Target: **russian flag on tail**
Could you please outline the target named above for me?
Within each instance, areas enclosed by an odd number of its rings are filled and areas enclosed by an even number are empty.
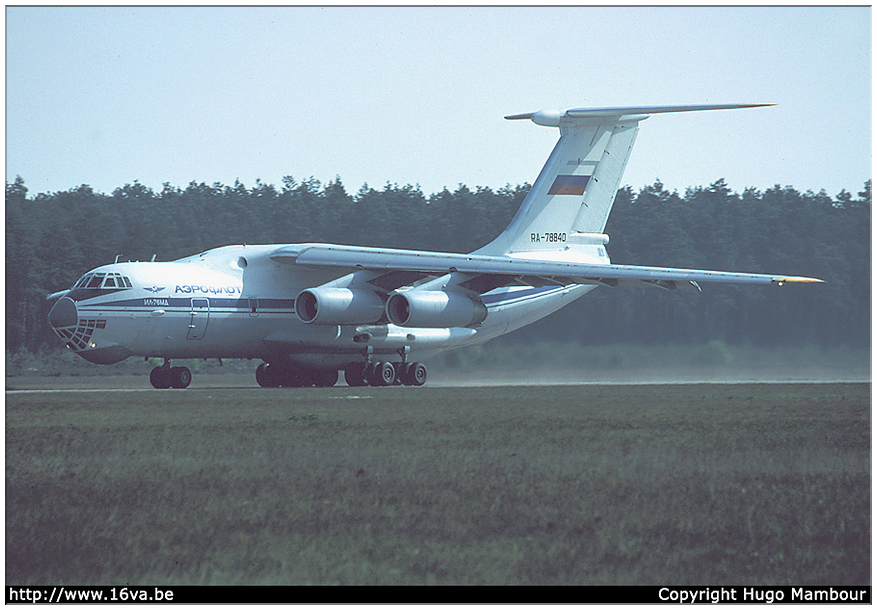
[[[548,191],[548,195],[583,195],[590,178],[590,176],[584,175],[558,175]]]

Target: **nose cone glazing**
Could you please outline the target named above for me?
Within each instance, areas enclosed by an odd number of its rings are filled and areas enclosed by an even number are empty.
[[[67,297],[63,297],[57,301],[50,311],[48,317],[49,322],[53,328],[57,329],[67,327],[76,326],[78,322],[78,313],[75,302],[71,299]]]

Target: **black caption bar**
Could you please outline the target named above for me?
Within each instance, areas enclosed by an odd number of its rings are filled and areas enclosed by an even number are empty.
[[[564,603],[625,604],[808,604],[871,604],[871,585],[857,586],[580,586],[564,587]],[[292,586],[20,586],[6,585],[6,604],[98,604],[103,603],[206,604],[302,603],[302,588]],[[478,587],[353,587],[321,588],[320,603],[414,603],[427,601],[431,603],[481,603],[485,589]],[[490,587],[491,603],[550,603],[543,587]]]

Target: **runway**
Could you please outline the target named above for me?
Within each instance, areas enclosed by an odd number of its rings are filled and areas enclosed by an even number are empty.
[[[437,388],[480,388],[518,386],[527,387],[552,386],[617,386],[718,384],[725,385],[748,384],[811,384],[870,383],[872,379],[863,377],[833,378],[818,376],[789,376],[760,378],[747,376],[710,378],[702,375],[686,377],[661,376],[657,371],[647,374],[635,374],[626,379],[622,376],[614,375],[605,379],[577,379],[561,375],[554,378],[529,378],[520,376],[499,376],[493,375],[482,378],[436,375],[426,383],[426,387]],[[194,375],[192,385],[185,390],[156,390],[149,385],[148,375],[66,376],[41,377],[35,376],[6,377],[6,394],[47,394],[67,392],[168,392],[172,393],[230,389],[245,390],[263,390],[256,383],[253,374],[244,373]],[[334,388],[313,388],[312,391],[330,391],[349,388],[341,378]],[[395,388],[369,388],[370,391],[392,392]]]

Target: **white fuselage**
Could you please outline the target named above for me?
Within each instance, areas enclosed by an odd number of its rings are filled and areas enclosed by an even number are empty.
[[[401,327],[390,323],[357,325],[305,324],[295,314],[295,297],[300,291],[332,281],[339,276],[337,270],[293,269],[275,264],[268,256],[278,245],[225,246],[173,262],[129,262],[107,265],[88,272],[92,279],[60,296],[74,301],[76,326],[52,323],[59,335],[73,350],[94,363],[115,363],[129,356],[172,358],[260,358],[268,361],[285,358],[315,366],[339,367],[370,352],[376,354],[407,353],[422,359],[449,348],[479,343],[534,322],[594,289],[594,285],[513,286],[495,289],[481,296],[489,314],[476,327],[422,328]],[[100,275],[131,280],[109,288],[95,277]]]

